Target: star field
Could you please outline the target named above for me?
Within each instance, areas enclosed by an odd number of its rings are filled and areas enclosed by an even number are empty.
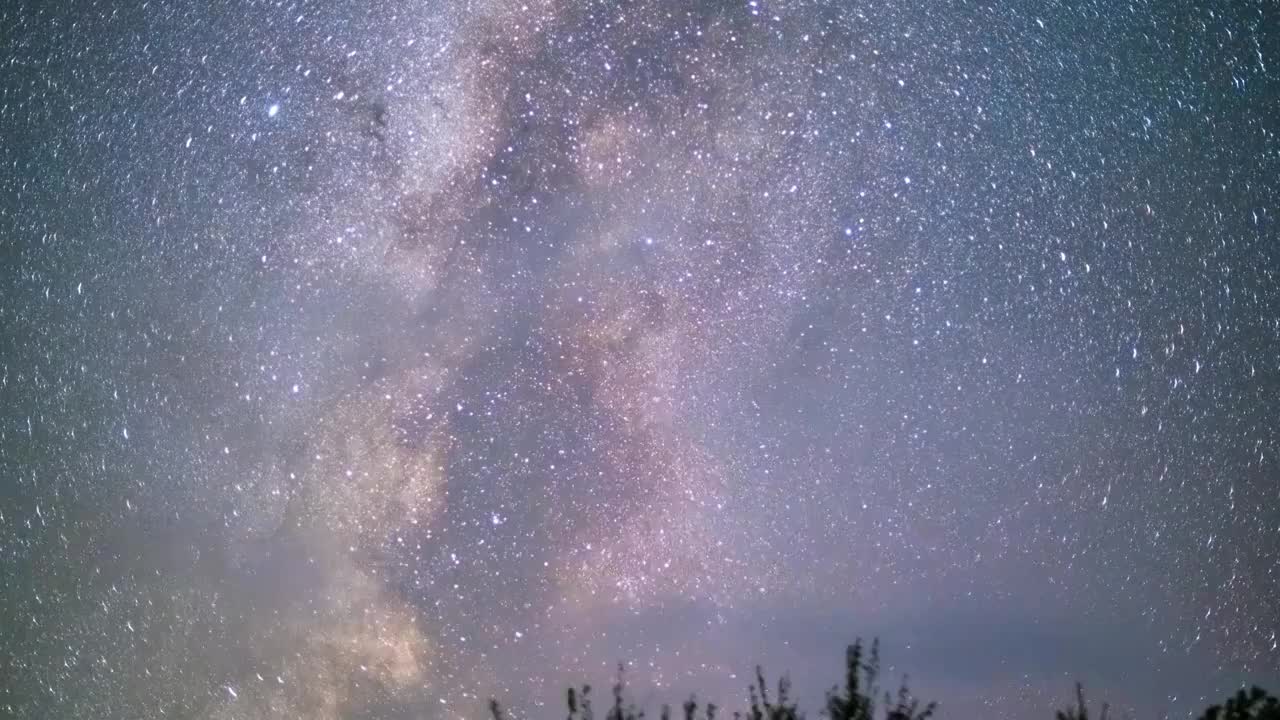
[[[640,701],[680,701],[691,691],[734,708],[755,662],[793,674],[800,699],[815,708],[851,638],[879,634],[891,664],[950,717],[1047,717],[1080,678],[1094,696],[1145,717],[1182,717],[1247,681],[1280,686],[1280,229],[1280,14],[1269,3],[779,2],[333,2],[7,4],[0,11],[0,551],[0,715],[18,718],[476,718],[495,695],[518,717],[557,717],[564,685],[605,681],[624,659]]]

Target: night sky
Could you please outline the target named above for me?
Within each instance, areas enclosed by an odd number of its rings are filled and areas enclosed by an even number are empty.
[[[754,663],[792,674],[804,706],[814,711],[854,636],[881,636],[889,680],[903,674],[949,718],[1047,718],[1075,683],[1142,718],[1183,717],[1248,681],[1280,688],[1280,6],[1267,2],[659,1],[476,0],[336,2],[7,2],[0,5],[0,717],[380,720],[480,717],[494,694],[522,718],[558,718],[567,683],[607,685],[617,661],[627,661],[636,700],[680,702],[690,692],[738,708]]]

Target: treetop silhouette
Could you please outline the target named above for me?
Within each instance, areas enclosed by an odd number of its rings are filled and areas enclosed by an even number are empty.
[[[881,666],[878,640],[873,640],[868,652],[859,638],[846,648],[843,684],[828,689],[820,716],[827,720],[928,720],[937,713],[937,702],[923,703],[909,691],[907,676],[903,677],[896,693],[881,692],[879,685]],[[784,673],[771,690],[762,665],[756,665],[754,678],[747,688],[748,710],[733,712],[733,720],[804,720],[805,716],[792,697],[791,678]],[[1197,720],[1280,720],[1280,699],[1255,686],[1248,690],[1241,689],[1222,704],[1209,706]],[[612,689],[612,703],[603,720],[645,720],[645,711],[626,699],[625,665],[620,662]],[[566,694],[567,720],[595,720],[589,683],[578,688],[569,687]],[[700,704],[695,694],[682,703],[683,720],[716,720],[719,707],[713,703]],[[1092,720],[1082,684],[1076,683],[1076,705],[1055,712],[1055,720]],[[492,720],[508,720],[496,698],[489,705]],[[672,707],[665,704],[661,707],[660,720],[672,720]],[[1109,705],[1103,702],[1096,720],[1108,720]]]

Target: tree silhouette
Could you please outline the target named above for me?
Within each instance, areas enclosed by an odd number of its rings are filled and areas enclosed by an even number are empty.
[[[778,680],[776,700],[771,702],[762,666],[756,666],[756,681],[749,686],[750,720],[798,720],[802,717],[795,704],[790,698],[790,691],[791,683],[789,677],[784,675]]]
[[[606,715],[606,720],[643,720],[645,714],[643,710],[639,709],[633,704],[624,702],[625,680],[625,664],[619,663],[615,680],[612,690],[615,703]]]
[[[886,692],[881,695],[878,684],[880,672],[879,641],[873,639],[869,652],[859,638],[846,648],[843,686],[835,685],[827,692],[825,705],[820,714],[826,720],[877,720],[877,698],[882,697],[881,720],[929,720],[936,712],[937,702],[923,703],[910,693],[905,675],[895,695]],[[733,720],[804,720],[805,716],[791,697],[791,679],[783,674],[771,691],[762,666],[756,665],[754,678],[748,687],[748,710],[733,712]],[[1248,690],[1241,689],[1222,704],[1208,707],[1197,720],[1280,720],[1280,699],[1255,686]],[[604,720],[645,720],[645,711],[625,699],[625,665],[619,663],[612,691],[612,704]],[[579,688],[569,687],[566,694],[567,720],[595,720],[590,697],[591,686],[584,684]],[[682,704],[683,720],[716,720],[718,708],[713,702],[700,706],[695,694]],[[1092,720],[1082,685],[1076,683],[1076,705],[1055,712],[1055,720]],[[490,700],[489,707],[492,720],[509,720],[497,700]],[[672,706],[664,704],[661,708],[660,720],[672,720]],[[1109,706],[1103,702],[1096,720],[1108,720]]]
[[[1280,720],[1280,699],[1269,694],[1255,685],[1247,692],[1242,688],[1222,705],[1212,705],[1200,716],[1200,720]]]
[[[879,645],[878,639],[873,641],[868,659],[864,660],[864,651],[860,637],[846,651],[844,688],[834,687],[828,692],[824,714],[831,720],[875,720],[875,697],[880,692],[877,684],[880,670]],[[886,720],[928,720],[937,709],[937,702],[930,702],[921,707],[920,702],[910,694],[905,676],[894,699],[886,692],[884,696]]]
[[[826,706],[822,714],[829,720],[875,720],[877,684],[880,668],[878,641],[873,642],[869,659],[864,660],[863,642],[859,639],[847,648],[844,687],[833,687],[827,694]],[[771,689],[762,666],[757,665],[753,681],[748,686],[748,708],[746,712],[734,711],[733,720],[804,720],[804,715],[792,697],[792,684],[789,675],[782,675]],[[905,677],[895,697],[884,694],[884,720],[927,720],[934,714],[937,704],[932,702],[923,705],[909,692]],[[604,720],[644,720],[645,712],[625,699],[625,665],[620,663],[612,690],[613,703]],[[568,714],[566,720],[594,720],[590,702],[590,685],[583,685],[580,690],[570,686],[566,696]],[[683,720],[716,720],[719,708],[714,702],[700,706],[695,694],[682,704]],[[660,712],[660,720],[672,720],[672,707],[664,704]],[[506,720],[497,704],[491,703],[492,720]]]
[[[579,692],[572,687],[567,690],[568,720],[594,720],[590,697],[591,686],[585,683]]]
[[[1084,693],[1082,684],[1077,681],[1076,686],[1077,705],[1074,708],[1070,707],[1056,712],[1056,720],[1089,720],[1089,713]],[[1108,704],[1103,703],[1100,711],[1099,720],[1107,720],[1109,708]]]

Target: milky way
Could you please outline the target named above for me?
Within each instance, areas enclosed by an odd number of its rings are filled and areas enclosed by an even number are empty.
[[[1248,680],[1280,686],[1280,238],[1275,213],[1280,194],[1280,14],[1268,3],[1120,3],[492,1],[449,3],[20,3],[0,8],[0,714],[17,718],[477,718],[495,695],[521,717],[554,718],[566,683],[603,682],[623,659],[639,700],[679,701],[692,690],[734,706],[754,662],[790,672],[812,708],[853,636],[881,635],[888,660],[951,717],[1047,717],[1079,678],[1098,696],[1145,716],[1184,715]]]

